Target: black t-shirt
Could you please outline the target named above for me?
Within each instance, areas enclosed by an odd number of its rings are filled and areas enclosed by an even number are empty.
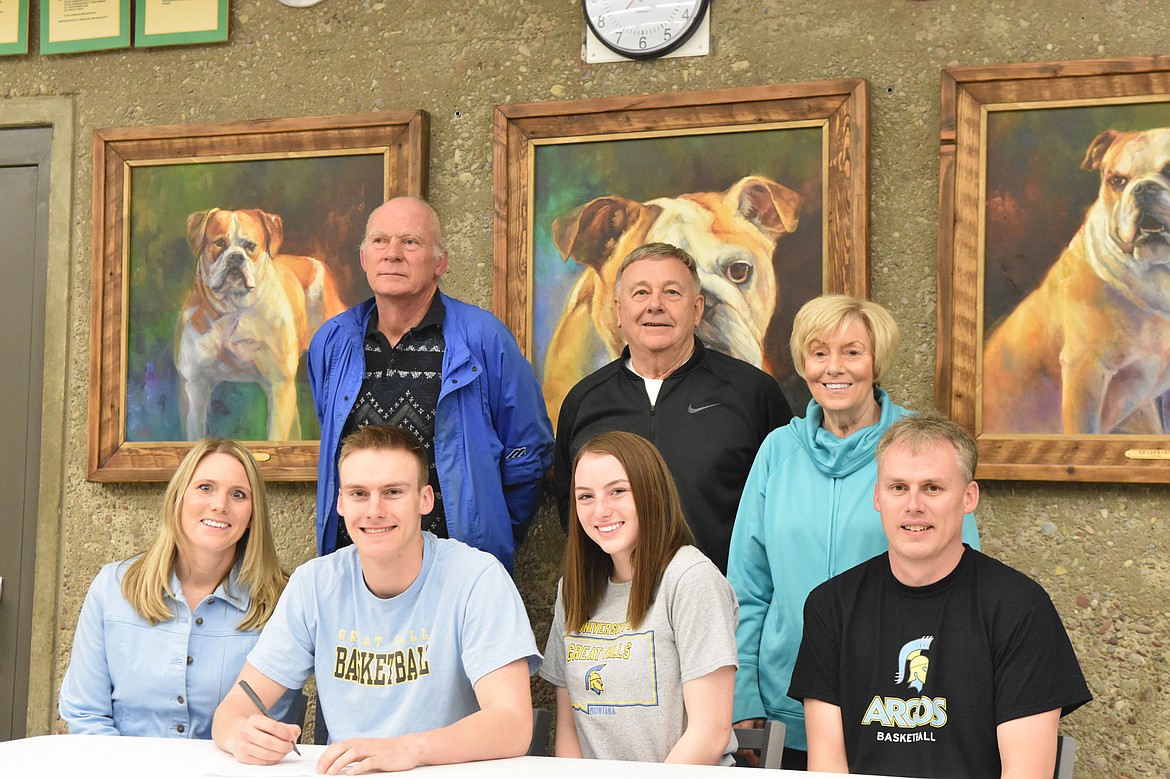
[[[788,695],[798,700],[813,698],[840,707],[849,770],[854,773],[919,777],[1000,777],[1001,769],[996,732],[997,724],[1059,708],[1065,715],[1091,699],[1072,646],[1053,604],[1042,587],[1024,575],[968,547],[955,570],[940,582],[921,588],[906,587],[894,578],[885,553],[818,586],[806,599],[804,633]]]

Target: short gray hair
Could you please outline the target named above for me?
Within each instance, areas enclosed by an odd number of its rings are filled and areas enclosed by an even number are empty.
[[[622,276],[627,268],[634,263],[644,260],[675,259],[684,265],[689,271],[697,291],[701,294],[701,285],[698,272],[697,263],[693,256],[683,249],[665,242],[651,242],[638,247],[631,251],[622,261],[618,269],[615,282],[615,297],[620,289]]]
[[[966,484],[973,481],[978,462],[978,452],[976,442],[964,429],[952,420],[937,414],[904,417],[893,424],[881,438],[876,451],[876,460],[880,469],[883,458],[890,447],[899,444],[906,445],[914,455],[933,444],[949,443],[957,453]]]

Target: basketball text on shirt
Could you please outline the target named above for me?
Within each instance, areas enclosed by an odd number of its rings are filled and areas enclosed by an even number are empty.
[[[356,631],[339,630],[338,643],[335,650],[334,678],[367,686],[387,686],[413,682],[431,673],[427,657],[429,636],[426,628],[395,636],[392,643],[395,649],[390,649],[391,643],[380,636],[361,635]],[[383,644],[387,645],[386,650],[381,652]]]

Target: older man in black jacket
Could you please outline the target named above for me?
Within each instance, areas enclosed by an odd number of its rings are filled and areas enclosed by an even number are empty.
[[[684,511],[699,548],[725,573],[731,532],[744,483],[758,449],[769,432],[791,420],[791,412],[775,379],[752,365],[706,347],[694,333],[702,319],[704,303],[695,259],[684,250],[666,243],[649,243],[634,250],[624,259],[618,271],[615,292],[618,323],[628,345],[619,358],[580,381],[565,398],[559,416],[554,464],[558,509],[563,527],[568,523],[573,459],[580,446],[596,433],[619,430],[637,433],[654,443],[662,453],[678,485]]]

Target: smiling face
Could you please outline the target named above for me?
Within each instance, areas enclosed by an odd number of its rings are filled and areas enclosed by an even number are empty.
[[[880,512],[884,531],[888,539],[890,564],[896,578],[910,586],[923,586],[942,579],[956,567],[963,553],[962,538],[963,515],[975,511],[979,495],[977,483],[966,478],[958,452],[950,443],[941,441],[922,446],[917,452],[909,444],[898,442],[889,446],[881,460],[874,495],[874,507]]]
[[[252,492],[245,469],[238,459],[226,453],[216,452],[204,456],[194,469],[191,480],[183,494],[179,512],[180,525],[185,551],[191,554],[234,557],[237,544],[249,527],[252,515]]]
[[[339,463],[339,483],[338,510],[360,555],[364,570],[375,565],[385,570],[416,571],[422,561],[421,515],[433,509],[434,497],[432,489],[420,476],[418,460],[412,453],[401,449],[362,449],[350,453]]]
[[[843,322],[834,332],[812,340],[805,353],[804,368],[805,379],[814,399],[824,410],[826,427],[837,435],[877,421],[877,405],[874,399],[874,363],[872,342],[864,322],[860,317],[851,317]]]
[[[645,259],[630,264],[619,279],[616,294],[616,306],[618,325],[630,348],[631,355],[635,362],[666,356],[682,357],[690,351],[695,330],[702,318],[703,301],[689,269],[680,261],[672,257]]]
[[[589,452],[582,455],[577,463],[573,481],[573,496],[576,506],[578,520],[587,536],[612,558],[614,565],[614,581],[628,581],[632,576],[632,555],[637,545],[639,530],[638,515],[627,472],[613,455]]]
[[[360,254],[362,268],[366,272],[368,283],[378,298],[395,302],[428,301],[438,287],[438,278],[447,270],[448,256],[446,251],[438,249],[435,220],[429,209],[423,203],[410,199],[401,198],[389,201],[378,208],[370,218]]]

